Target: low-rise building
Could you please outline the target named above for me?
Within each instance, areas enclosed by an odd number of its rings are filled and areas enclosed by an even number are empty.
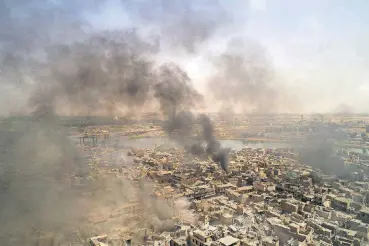
[[[193,233],[191,241],[193,245],[200,246],[210,245],[210,244],[212,241],[212,233],[208,232],[210,231],[195,230]]]
[[[283,200],[281,204],[282,212],[287,213],[297,213],[298,211],[298,204],[293,203],[286,200]]]
[[[336,209],[340,211],[347,211],[349,209],[351,201],[351,199],[344,197],[334,197],[331,203],[332,208]]]
[[[239,246],[240,244],[240,240],[231,236],[226,236],[226,237],[219,239],[218,242],[219,242],[221,246]]]

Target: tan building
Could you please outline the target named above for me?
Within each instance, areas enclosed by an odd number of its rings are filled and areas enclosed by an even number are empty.
[[[358,235],[366,239],[367,241],[369,238],[369,228],[368,224],[367,224],[355,219],[348,221],[347,224],[348,229],[352,230],[357,232]]]
[[[212,237],[211,239],[212,234],[207,231],[197,230],[196,229],[193,233],[193,235],[191,241],[193,245],[200,246],[210,245],[211,241],[212,243]]]
[[[336,197],[332,200],[331,204],[332,208],[342,211],[347,211],[349,208],[351,203],[351,199],[350,199],[343,197]]]
[[[108,246],[108,236],[106,235],[103,235],[99,236],[90,238],[89,243],[92,246]]]
[[[369,223],[369,208],[367,207],[363,207],[359,212],[357,216],[357,219],[365,223]]]
[[[225,194],[225,191],[228,189],[232,189],[234,190],[238,187],[230,183],[226,183],[228,184],[216,184],[215,187],[215,192],[218,194]]]
[[[290,202],[288,202],[285,200],[283,200],[281,205],[282,207],[282,211],[288,213],[297,213],[298,211],[298,205]]]
[[[228,213],[223,213],[225,214],[221,214],[220,218],[222,223],[228,225],[232,224],[233,220],[233,216],[232,215]]]
[[[275,191],[276,187],[274,184],[270,183],[263,182],[257,181],[256,180],[253,184],[253,186],[254,190],[259,191]]]
[[[219,242],[221,246],[239,246],[240,244],[240,240],[231,236],[226,236],[226,237],[219,239],[218,242]]]
[[[187,243],[185,238],[180,238],[178,239],[171,239],[169,245],[172,246],[187,246]]]

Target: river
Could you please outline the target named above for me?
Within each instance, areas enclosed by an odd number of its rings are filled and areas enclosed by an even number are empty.
[[[152,148],[159,147],[165,148],[180,147],[179,144],[166,138],[159,137],[137,138],[130,138],[123,136],[113,136],[106,142],[109,145],[113,146],[129,148]],[[244,142],[241,140],[220,140],[221,145],[224,147],[230,148],[234,150],[240,150],[244,148],[263,148],[268,149],[285,148],[289,146],[287,143],[271,142],[254,143],[252,142]],[[93,142],[91,138],[85,138],[85,144],[92,146]],[[79,143],[79,138],[75,136],[71,137],[72,141]],[[99,144],[101,144],[104,140],[99,139]]]

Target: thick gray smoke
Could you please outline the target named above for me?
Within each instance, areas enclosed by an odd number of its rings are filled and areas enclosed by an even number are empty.
[[[125,31],[121,32],[105,32],[91,37],[85,41],[66,46],[49,47],[47,59],[40,74],[36,74],[35,79],[40,82],[38,91],[31,99],[33,108],[45,108],[53,106],[55,112],[63,112],[68,114],[85,115],[101,114],[110,115],[118,114],[126,110],[134,110],[143,108],[146,104],[157,102],[160,106],[163,115],[170,121],[174,120],[176,113],[182,110],[190,110],[200,105],[203,97],[193,88],[190,77],[179,66],[173,63],[162,64],[155,61],[155,54],[156,48],[155,44],[145,42],[133,31]]]
[[[228,157],[230,149],[222,147],[219,141],[215,137],[213,124],[208,116],[204,114],[202,114],[197,117],[189,112],[180,111],[172,120],[169,121],[169,127],[167,127],[168,132],[171,137],[187,147],[187,149],[191,154],[199,156],[204,156],[208,155],[211,156],[214,162],[218,163],[225,172],[228,172]],[[193,137],[193,132],[198,124],[202,129],[202,134],[195,139]]]
[[[245,112],[253,111],[259,113],[268,113],[276,110],[279,97],[275,82],[274,73],[272,66],[263,47],[257,43],[249,42],[239,39],[233,39],[228,44],[226,51],[218,57],[214,57],[214,65],[216,70],[215,75],[211,77],[208,87],[213,94],[216,100],[228,105],[239,106]]]
[[[81,9],[90,10],[93,6],[90,1],[80,1],[76,3],[73,1],[65,1],[62,3],[54,1],[38,0],[29,0],[31,1],[17,0],[13,1],[7,0],[2,0],[0,4],[0,45],[0,87],[1,91],[0,102],[0,114],[16,114],[28,112],[27,109],[28,100],[38,82],[32,80],[34,71],[37,71],[43,67],[37,61],[43,60],[45,56],[45,49],[50,46],[56,44],[72,42],[85,36],[84,28],[86,23],[81,18]]]
[[[138,19],[139,24],[152,29],[151,31],[160,37],[164,44],[177,48],[181,48],[190,53],[194,53],[198,51],[200,45],[208,40],[215,33],[217,29],[229,23],[230,19],[218,0],[193,1],[173,0],[169,1],[163,0],[142,0],[138,1],[132,0],[122,0],[123,4],[129,11],[129,15],[134,21]]]
[[[83,206],[77,193],[70,188],[70,175],[85,175],[88,169],[73,144],[67,140],[61,130],[45,122],[22,122],[12,122],[11,130],[7,125],[1,125],[0,149],[1,153],[0,168],[0,218],[3,224],[0,230],[0,239],[3,245],[29,245],[36,233],[43,231],[68,234],[79,228],[80,219],[84,219],[88,208]],[[16,238],[21,241],[12,242]]]
[[[345,173],[343,162],[336,154],[336,150],[335,143],[343,140],[346,138],[346,134],[342,132],[336,127],[333,125],[324,126],[318,125],[314,128],[314,133],[309,135],[305,137],[303,142],[295,143],[299,152],[299,160],[302,164],[312,166],[313,168],[317,168],[321,170],[325,173],[333,175],[341,175]]]
[[[0,217],[3,225],[0,231],[0,237],[6,245],[28,245],[30,238],[25,235],[40,231],[57,231],[65,233],[78,229],[80,219],[85,217],[89,209],[83,206],[79,199],[80,192],[70,189],[70,176],[83,175],[88,171],[76,150],[68,141],[54,120],[56,114],[93,115],[97,114],[114,115],[122,112],[139,110],[152,103],[158,103],[171,128],[178,128],[177,124],[183,124],[175,118],[181,110],[190,110],[201,102],[201,97],[193,88],[189,76],[176,64],[163,64],[158,61],[157,53],[161,47],[156,35],[151,39],[143,39],[135,29],[108,31],[96,31],[82,19],[82,12],[100,9],[90,1],[35,1],[1,1],[0,11],[1,25],[0,29],[1,95],[1,114],[32,113],[35,121],[24,127],[6,126],[1,134],[1,154],[0,172],[1,188]],[[162,30],[159,34],[160,39],[175,43],[188,51],[194,52],[197,46],[211,36],[217,25],[217,16],[212,16],[215,20],[204,18],[212,14],[203,14],[204,8],[193,9],[191,3],[181,15],[166,10],[178,5],[181,10],[183,1],[178,1],[172,6],[170,1],[162,1],[162,8],[168,15],[143,16],[139,11],[142,21],[150,21],[160,16],[164,17],[156,24]],[[161,214],[160,205],[150,207],[149,214],[154,213],[153,220],[160,227],[165,227],[173,221],[167,221],[168,214]],[[216,154],[221,150],[213,144],[215,140],[205,134],[210,147],[209,154]],[[16,236],[24,236],[23,241],[14,243],[9,241]],[[174,22],[170,19],[179,17]],[[166,36],[173,32],[173,37]],[[224,163],[222,158],[216,159]]]
[[[192,87],[191,80],[188,75],[175,64],[169,64],[165,66],[161,66],[159,72],[157,81],[159,82],[155,84],[154,92],[155,90],[155,97],[159,100],[162,110],[170,119],[174,119],[178,112],[186,110],[192,109],[197,106],[202,102],[202,96]]]
[[[94,183],[93,197],[88,201],[97,216],[105,218],[113,214],[112,218],[97,225],[92,229],[95,234],[113,234],[118,230],[124,228],[130,228],[133,232],[146,228],[153,229],[156,231],[169,231],[174,229],[175,225],[174,217],[182,216],[183,220],[191,223],[195,223],[195,215],[189,209],[190,205],[188,201],[184,199],[166,199],[159,197],[154,197],[152,193],[156,190],[155,183],[147,179],[143,178],[137,183],[128,180],[124,177],[101,176],[98,182]],[[120,214],[124,205],[133,205],[139,212],[138,216],[133,216],[136,214]],[[123,219],[124,224],[121,223]]]
[[[187,111],[181,111],[175,114],[174,114],[172,118],[168,121],[166,127],[165,127],[167,132],[168,132],[169,137],[181,143],[181,144],[185,144],[192,140],[191,139],[194,133],[193,133],[195,125],[196,116],[192,113]]]
[[[133,107],[142,107],[148,99],[152,85],[157,80],[152,61],[148,57],[153,47],[148,43],[141,42],[134,31],[125,31],[121,33],[114,33],[108,32],[95,35],[84,41],[67,45],[48,48],[48,56],[42,74],[36,76],[37,81],[41,82],[36,94],[32,98],[33,105],[38,108],[44,104],[53,105],[56,112],[63,112],[68,114],[87,115],[99,114],[113,115],[124,109],[126,105]],[[57,109],[57,105],[63,105],[62,107]]]
[[[206,148],[206,152],[212,156],[212,158],[215,162],[219,163],[222,168],[225,172],[228,172],[228,155],[230,150],[228,149],[222,148],[218,140],[216,140],[212,123],[208,116],[204,115],[200,115],[200,121],[203,128],[203,133],[207,146]]]
[[[61,2],[42,0],[20,1],[1,1],[0,47],[1,51],[1,84],[3,105],[10,102],[15,105],[11,108],[0,106],[2,113],[14,114],[25,111],[29,112],[28,99],[42,88],[42,94],[50,95],[48,100],[45,95],[37,96],[36,106],[44,100],[55,106],[66,102],[67,109],[63,108],[58,113],[91,113],[91,106],[103,106],[100,113],[107,114],[117,109],[125,111],[126,100],[135,102],[127,108],[137,107],[142,109],[148,90],[147,83],[139,80],[158,80],[152,77],[153,68],[156,76],[162,73],[180,73],[174,64],[160,68],[156,57],[146,57],[157,53],[160,47],[169,44],[176,48],[183,48],[187,51],[195,52],[198,46],[209,39],[224,21],[218,14],[224,12],[220,5],[213,1],[198,2],[192,1],[164,1],[160,0],[150,1],[85,1],[65,1]],[[115,8],[121,8],[131,21],[132,30],[116,30],[109,33],[96,33],[95,27],[88,22],[94,14],[98,15],[107,9],[108,3],[113,3]],[[95,91],[89,96],[81,95],[81,91],[101,80],[107,73],[111,73],[109,78],[98,84],[99,88],[113,84],[106,94]],[[76,77],[85,84],[77,83],[73,86],[70,85]],[[132,29],[145,34],[145,41]],[[60,85],[60,80],[68,84],[59,88],[54,88]],[[131,80],[123,85],[116,85],[123,80]],[[56,101],[50,102],[53,95],[57,96]],[[106,97],[107,93],[113,93],[112,98]],[[150,31],[141,31],[149,26]],[[64,96],[70,92],[71,96]],[[122,96],[118,100],[115,96]],[[72,108],[76,112],[69,112]],[[106,57],[112,54],[115,57]],[[92,78],[87,76],[97,76]]]
[[[99,216],[105,218],[120,211],[124,203],[138,201],[144,220],[125,218],[125,228],[134,229],[146,227],[161,231],[173,229],[174,223],[173,216],[180,214],[188,221],[194,222],[194,216],[189,210],[189,205],[184,200],[174,202],[174,206],[161,199],[153,199],[154,184],[147,180],[142,180],[143,187],[138,188],[124,177],[106,177],[102,174],[92,179],[89,175],[95,176],[89,169],[85,159],[81,157],[74,145],[65,135],[62,129],[58,128],[53,115],[47,114],[34,116],[28,123],[23,120],[1,124],[0,167],[0,218],[5,226],[0,229],[0,240],[7,245],[29,245],[33,241],[37,242],[39,235],[49,235],[53,237],[60,234],[61,240],[70,242],[74,240],[79,243],[81,239],[75,232],[84,233],[90,237],[95,233],[112,233],[118,228],[122,228],[121,217],[111,218],[105,223],[101,223],[90,228],[87,221],[92,217]],[[87,184],[75,187],[72,180],[82,178]],[[106,156],[99,152],[99,157],[112,162],[110,154]]]
[[[169,203],[162,198],[155,198],[150,194],[154,191],[153,185],[155,184],[145,181],[141,181],[140,187],[137,193],[140,201],[140,204],[143,208],[143,212],[145,213],[145,217],[146,223],[154,227],[158,230],[167,231],[173,230],[175,226],[175,223],[173,219],[174,216],[181,217],[185,221],[193,223],[195,222],[195,215],[189,212],[190,203],[186,199],[182,198],[175,201],[169,201],[173,204],[170,207]]]
[[[0,217],[3,222],[0,232],[1,243],[5,245],[30,245],[37,235],[44,231],[51,232],[59,232],[67,235],[80,227],[80,219],[84,219],[88,208],[83,206],[77,193],[70,188],[69,175],[85,175],[87,169],[82,159],[72,143],[66,139],[63,132],[53,121],[53,115],[49,105],[44,103],[35,111],[35,117],[31,122],[17,121],[11,121],[1,124],[0,142],[1,140],[0,185]],[[44,49],[50,45],[60,41],[66,41],[67,36],[76,38],[76,32],[81,34],[80,29],[82,23],[75,12],[66,5],[55,5],[47,1],[0,1],[0,68],[0,87],[1,93],[0,114],[7,114],[26,113],[27,105],[38,81],[32,80],[36,70],[43,69],[39,61],[43,59]],[[64,34],[67,29],[70,36]]]

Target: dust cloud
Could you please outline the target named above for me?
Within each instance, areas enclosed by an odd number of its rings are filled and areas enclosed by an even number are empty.
[[[223,104],[223,109],[240,107],[243,113],[270,113],[277,112],[284,97],[275,78],[275,71],[265,48],[258,43],[247,39],[235,38],[228,42],[226,50],[218,56],[214,56],[212,59],[215,72],[210,77],[208,84],[208,89],[214,97],[216,102],[220,102]],[[224,111],[221,107],[221,112],[225,112]],[[282,106],[287,107],[287,105]]]
[[[74,188],[71,183],[74,178],[88,179],[92,171],[60,126],[57,115],[117,115],[143,108],[148,104],[157,103],[170,126],[181,110],[191,110],[201,104],[202,97],[193,87],[191,79],[181,67],[174,63],[161,63],[157,56],[161,48],[160,40],[178,45],[188,52],[195,52],[197,47],[211,36],[217,25],[217,20],[208,19],[204,16],[214,17],[214,14],[203,14],[206,8],[195,9],[191,4],[160,2],[163,9],[186,9],[178,19],[173,19],[181,15],[168,15],[156,24],[161,32],[148,39],[143,37],[136,27],[119,30],[95,30],[82,16],[85,11],[99,11],[102,5],[84,0],[77,4],[73,1],[1,1],[1,58],[1,110],[3,115],[29,115],[27,122],[1,126],[1,163],[0,167],[1,187],[0,217],[3,223],[0,233],[0,238],[6,245],[25,245],[34,240],[34,236],[44,232],[57,233],[69,238],[75,237],[75,230],[87,236],[92,232],[100,233],[109,232],[115,228],[114,223],[100,228],[82,228],[83,222],[89,219],[91,213],[103,214],[116,208],[120,202],[138,200],[144,212],[146,225],[153,226],[158,230],[167,230],[173,227],[175,214],[183,214],[190,220],[195,219],[188,209],[188,201],[176,201],[172,206],[161,200],[153,200],[150,195],[154,191],[150,181],[143,181],[142,187],[136,187],[122,177],[112,181],[97,178],[81,189]],[[146,226],[139,221],[127,221],[128,227]],[[146,14],[138,13],[140,21],[151,20]],[[143,6],[149,7],[148,3],[137,7],[140,13]]]
[[[121,202],[136,199],[143,208],[148,223],[161,230],[172,228],[174,214],[181,213],[193,220],[186,201],[178,201],[173,206],[151,199],[152,185],[149,181],[143,181],[142,187],[136,187],[124,178],[113,181],[95,180],[83,191],[93,195],[88,199],[81,199],[81,191],[71,188],[71,176],[86,178],[92,171],[73,144],[68,139],[58,121],[58,115],[74,115],[83,116],[106,115],[110,116],[123,115],[144,109],[157,104],[166,122],[164,126],[169,135],[178,131],[183,146],[188,143],[186,137],[197,124],[202,127],[202,134],[191,149],[200,150],[202,142],[207,146],[201,151],[193,151],[194,154],[206,154],[211,156],[215,162],[219,163],[224,171],[228,171],[228,149],[223,149],[215,137],[213,124],[207,115],[194,115],[192,110],[203,107],[204,96],[197,91],[191,78],[182,67],[174,62],[163,62],[161,56],[167,49],[183,51],[191,55],[201,55],[201,48],[231,19],[217,2],[211,1],[124,1],[119,5],[132,20],[128,27],[102,30],[93,26],[85,17],[87,11],[91,16],[102,11],[106,2],[88,1],[1,1],[0,10],[0,94],[0,110],[2,115],[26,115],[31,117],[25,124],[1,126],[1,154],[0,172],[1,188],[0,217],[3,225],[0,231],[2,242],[13,245],[26,245],[31,238],[27,231],[50,231],[70,235],[76,230],[81,230],[82,221],[88,218],[90,212],[100,211],[104,213]],[[227,51],[214,60],[216,71],[210,82],[211,91],[219,102],[228,100],[234,104],[246,104],[263,113],[272,112],[279,95],[272,85],[274,72],[265,54],[265,50],[256,44],[251,46],[237,45],[232,40]],[[114,229],[114,224],[108,227],[100,228],[101,232]],[[15,243],[10,240],[18,235],[22,240]],[[130,227],[137,227],[139,222],[131,221]],[[100,187],[107,187],[111,192],[107,192]]]

